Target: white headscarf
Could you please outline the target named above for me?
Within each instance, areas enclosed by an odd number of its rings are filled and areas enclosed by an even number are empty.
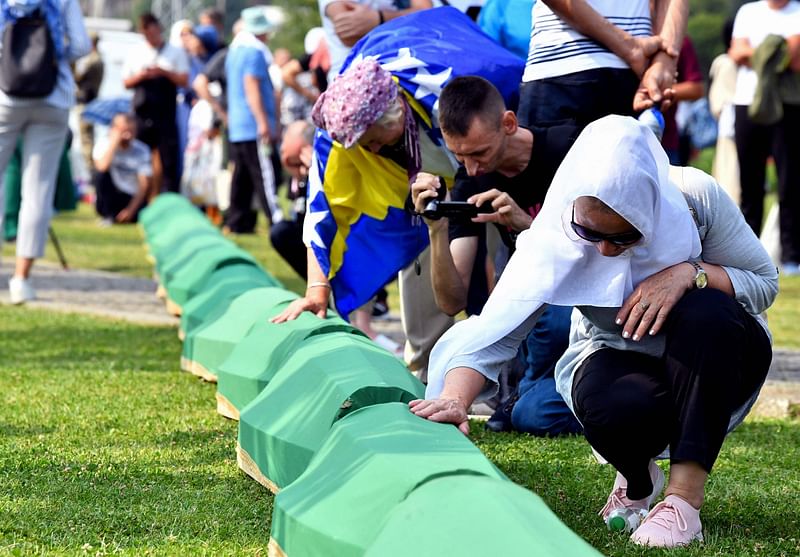
[[[513,331],[545,303],[572,306],[618,307],[642,280],[668,267],[698,256],[701,250],[699,234],[683,194],[669,179],[669,164],[665,153],[652,132],[631,117],[607,116],[587,126],[578,138],[557,171],[540,212],[529,229],[519,236],[514,254],[480,315],[459,323],[449,330],[432,350],[429,366],[428,398],[439,396],[450,360],[455,356],[471,354],[492,345]],[[594,245],[577,237],[570,227],[574,200],[583,196],[595,197],[611,208],[642,233],[642,240],[616,257],[602,256]]]

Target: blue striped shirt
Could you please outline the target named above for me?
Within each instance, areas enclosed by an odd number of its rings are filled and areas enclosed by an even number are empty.
[[[552,10],[545,2],[537,2],[533,9],[533,22],[523,82],[565,75],[577,72],[600,68],[627,68],[627,63],[603,45],[577,31],[557,15]],[[635,37],[646,37],[652,34],[651,18],[648,1],[643,0],[587,0],[592,8],[613,24]]]

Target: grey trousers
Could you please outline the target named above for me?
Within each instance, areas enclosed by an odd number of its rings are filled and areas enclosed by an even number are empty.
[[[441,311],[436,304],[433,291],[431,276],[430,246],[419,256],[420,274],[416,273],[414,262],[399,272],[399,289],[402,325],[407,339],[405,347],[405,360],[410,370],[415,371],[423,382],[427,382],[427,368],[429,355],[435,343],[454,323],[454,319]]]
[[[68,110],[55,107],[43,101],[34,103],[26,103],[22,106],[0,106],[0,182],[20,137],[23,141],[22,158],[22,196],[16,245],[17,257],[38,258],[43,256],[51,217],[57,175],[68,127]],[[4,184],[0,184],[0,208],[5,208]],[[2,229],[4,211],[0,209],[0,229]]]

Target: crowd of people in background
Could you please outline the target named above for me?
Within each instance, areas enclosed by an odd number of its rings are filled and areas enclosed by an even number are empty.
[[[426,382],[431,371],[428,401],[414,401],[411,411],[427,419],[453,423],[464,429],[469,405],[480,394],[487,395],[496,411],[486,426],[497,432],[511,429],[542,436],[585,433],[591,444],[620,471],[601,517],[608,522],[618,510],[635,510],[645,519],[631,538],[642,545],[680,546],[702,538],[699,511],[704,485],[729,426],[738,424],[757,393],[770,357],[769,334],[759,315],[774,299],[777,278],[756,239],[764,219],[765,168],[770,157],[776,162],[779,214],[779,267],[787,275],[800,274],[800,101],[795,72],[800,71],[800,3],[797,0],[762,0],[745,4],[723,31],[728,50],[713,61],[706,105],[706,79],[686,30],[689,0],[487,0],[477,21],[484,33],[516,56],[521,72],[512,99],[490,80],[475,76],[450,76],[429,115],[392,72],[396,68],[367,57],[349,58],[356,43],[403,17],[434,9],[432,0],[318,0],[322,26],[307,31],[302,52],[273,49],[268,44],[276,28],[262,6],[248,7],[234,23],[215,9],[205,9],[196,21],[176,21],[168,32],[151,12],[138,16],[142,45],[130,49],[121,73],[124,87],[131,93],[130,110],[113,115],[100,139],[91,121],[80,121],[79,140],[85,165],[92,171],[96,210],[104,227],[137,221],[138,212],[162,192],[182,192],[228,234],[252,234],[263,218],[273,247],[308,284],[306,294],[273,320],[277,323],[296,318],[304,310],[324,317],[331,295],[330,274],[314,251],[315,218],[309,217],[309,181],[329,149],[368,154],[347,163],[369,179],[369,159],[397,167],[391,182],[408,188],[407,210],[419,216],[431,245],[398,271],[405,348],[373,330],[372,318],[387,313],[385,289],[368,292],[368,300],[348,317],[377,342],[401,357]],[[23,18],[40,17],[54,39],[57,75],[47,94],[27,95],[6,87],[0,67],[0,172],[21,140],[21,202],[15,272],[9,283],[12,303],[23,303],[36,297],[28,279],[35,259],[43,256],[58,169],[53,153],[61,153],[67,140],[67,117],[74,104],[81,113],[97,99],[105,73],[97,45],[103,36],[87,34],[77,1],[0,0],[0,24],[7,28]],[[750,351],[740,385],[703,411],[704,406],[723,385],[709,348],[691,358],[714,378],[703,383],[683,367],[662,363],[671,354],[682,359],[700,332],[686,323],[697,323],[697,311],[679,303],[680,298],[696,300],[710,326],[749,331],[737,345]],[[699,140],[691,135],[698,116],[689,108],[708,106],[718,120],[714,176],[730,198],[717,199],[717,185],[690,172],[687,182],[675,181],[673,168],[687,165]],[[676,293],[662,317],[647,313],[656,294],[638,285],[680,263],[680,289],[711,287],[716,296]],[[674,210],[675,229],[648,228],[645,206],[651,199],[626,198],[615,187],[620,183],[647,182],[666,212]],[[590,268],[612,282],[615,304],[587,287],[567,286],[569,269],[586,278]],[[556,268],[537,296],[524,292],[519,261],[525,257],[536,263],[528,272]],[[607,387],[616,381],[635,383],[657,368],[659,381],[640,389],[638,401],[655,401],[648,409]],[[638,243],[654,241],[650,234],[677,234],[687,239],[679,254],[660,244],[647,256],[629,254]],[[482,208],[467,220],[427,212],[431,201],[464,202]],[[641,112],[658,109],[665,119],[659,145],[632,123]],[[666,500],[653,508],[665,475],[653,461],[665,446],[673,449]],[[614,439],[613,428],[630,425],[633,444],[658,428],[658,434],[635,449]],[[596,169],[600,184],[595,192],[564,181]],[[667,324],[668,348],[640,338],[655,336],[675,304],[677,317]],[[617,139],[640,164],[626,175],[619,151],[608,151]],[[623,305],[624,311],[639,312],[631,328],[629,312],[615,320],[598,309]],[[498,300],[518,306],[518,320],[506,324]],[[578,269],[571,242],[583,242],[588,267]],[[719,230],[726,230],[752,258],[723,245]],[[663,416],[680,406],[673,420],[694,425],[674,432]],[[546,246],[548,234],[567,232],[548,248],[532,255],[532,246]],[[453,328],[453,317],[461,312],[481,317]],[[641,420],[611,403],[638,408]],[[728,340],[717,335],[714,347],[723,353]],[[581,172],[563,161],[597,167]],[[698,260],[701,253],[719,255],[718,261]],[[576,353],[576,325],[585,334]],[[490,338],[500,347],[468,338]],[[619,275],[633,284],[613,285]]]

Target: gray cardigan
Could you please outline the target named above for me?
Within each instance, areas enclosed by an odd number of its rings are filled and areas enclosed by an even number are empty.
[[[746,223],[739,209],[712,177],[697,169],[686,167],[670,167],[670,179],[683,193],[698,226],[702,247],[701,260],[724,267],[733,285],[736,299],[746,311],[755,317],[769,335],[766,321],[761,314],[773,303],[778,291],[778,277],[777,270],[758,239]],[[569,346],[556,365],[555,374],[557,389],[569,407],[573,409],[572,388],[574,374],[579,365],[590,355],[601,348],[611,348],[634,351],[658,357],[664,352],[664,335],[646,336],[637,342],[621,338],[620,327],[613,322],[619,308],[603,308],[582,306],[573,311]],[[497,379],[501,370],[513,356],[544,310],[543,307],[532,315],[509,335],[494,345],[474,353],[456,356],[448,365],[449,369],[462,366],[477,370],[493,383],[481,395],[490,395],[496,388]],[[754,402],[759,392],[755,392],[751,398],[732,418],[731,428],[740,423]]]

